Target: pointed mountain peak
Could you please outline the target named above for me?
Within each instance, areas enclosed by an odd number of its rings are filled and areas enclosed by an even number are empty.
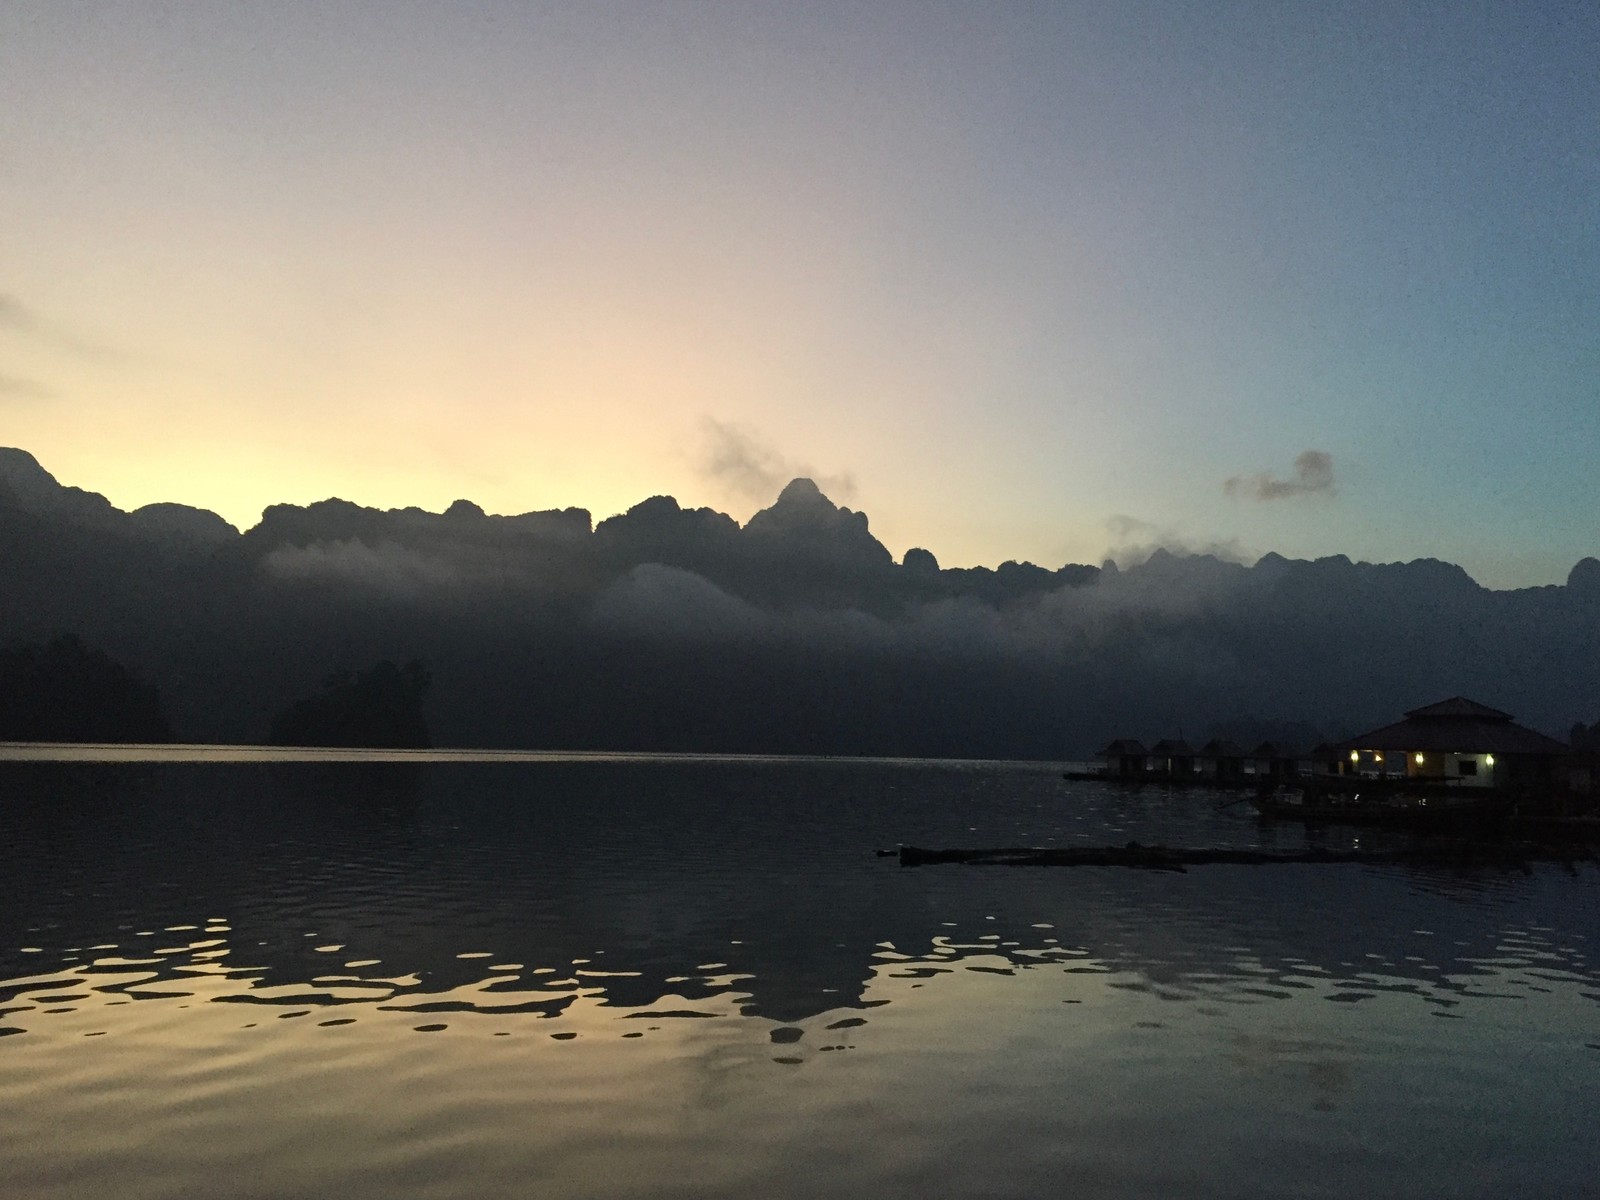
[[[861,554],[875,561],[892,562],[892,556],[870,533],[866,514],[833,504],[812,479],[801,477],[789,482],[771,506],[754,514],[744,527],[746,533],[761,537],[797,538],[815,544],[827,544],[850,554]]]
[[[857,529],[864,533],[867,527],[866,515],[835,505],[810,478],[799,477],[785,486],[771,506],[754,514],[746,524],[746,530],[765,533],[836,530],[844,528]]]
[[[774,507],[798,505],[814,506],[820,503],[830,507],[834,507],[812,479],[805,477],[797,477],[784,487],[775,501]]]

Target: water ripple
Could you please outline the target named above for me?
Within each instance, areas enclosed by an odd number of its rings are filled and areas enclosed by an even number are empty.
[[[1191,795],[1068,785],[1046,770],[867,765],[551,764],[536,775],[498,765],[340,783],[302,768],[193,767],[87,793],[8,791],[14,839],[0,870],[0,1107],[16,1116],[0,1166],[10,1196],[204,1194],[209,1171],[239,1182],[237,1195],[450,1196],[542,1189],[569,1195],[759,1194],[1039,1194],[1045,1180],[1097,1180],[1095,1194],[1185,1193],[1137,1148],[1159,1143],[1203,1178],[1225,1159],[1235,1195],[1320,1194],[1315,1186],[1260,1176],[1263,1154],[1328,1165],[1357,1130],[1372,1164],[1338,1168],[1374,1194],[1427,1196],[1438,1179],[1410,1173],[1398,1130],[1502,1184],[1463,1129],[1515,1130],[1517,1165],[1547,1193],[1588,1180],[1598,1165],[1566,1111],[1581,1113],[1600,999],[1595,873],[1455,874],[1353,866],[1211,869],[1173,876],[1103,869],[902,869],[869,853],[881,845],[1139,840],[1252,845],[1323,836],[1267,828]],[[802,1181],[777,1166],[829,1146],[829,1169]]]

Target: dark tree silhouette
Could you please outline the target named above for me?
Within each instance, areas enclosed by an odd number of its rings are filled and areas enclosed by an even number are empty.
[[[415,659],[399,667],[385,659],[366,671],[337,673],[326,678],[320,693],[300,699],[272,719],[268,740],[272,745],[377,748],[428,748],[431,744],[421,702],[431,682],[428,671]]]
[[[75,635],[64,635],[46,644],[32,643],[0,649],[0,741],[172,742],[172,731],[160,707],[158,691],[102,651],[84,645]]]

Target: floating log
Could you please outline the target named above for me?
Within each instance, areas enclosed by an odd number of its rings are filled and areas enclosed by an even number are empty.
[[[1114,866],[1183,872],[1190,866],[1219,864],[1250,865],[1357,863],[1372,864],[1493,865],[1520,866],[1536,861],[1569,863],[1594,860],[1594,854],[1575,854],[1572,848],[1555,848],[1536,845],[1480,842],[1445,842],[1435,840],[1390,850],[1338,850],[1316,847],[1292,851],[1271,851],[1231,847],[1179,848],[1130,842],[1120,846],[1078,847],[1023,847],[931,849],[902,845],[897,852],[879,850],[880,857],[897,855],[901,866],[956,864],[995,866]]]

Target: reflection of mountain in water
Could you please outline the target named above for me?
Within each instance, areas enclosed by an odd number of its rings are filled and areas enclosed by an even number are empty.
[[[862,1002],[873,974],[921,977],[964,968],[1116,972],[1116,983],[1176,999],[1261,1000],[1311,989],[1349,1001],[1383,990],[1416,991],[1443,1008],[1511,961],[1593,986],[1600,975],[1571,931],[1573,881],[1557,874],[1450,876],[1355,868],[1210,868],[1179,876],[1107,869],[900,868],[870,852],[899,839],[951,844],[1148,839],[1202,843],[1256,839],[1260,827],[1203,799],[1062,783],[1048,770],[874,764],[605,762],[503,766],[192,766],[145,769],[10,765],[5,774],[13,851],[0,874],[0,977],[11,979],[55,967],[111,959],[155,958],[139,970],[227,986],[225,998],[279,1004],[386,1002],[425,1012],[482,1009],[558,1014],[582,994],[620,1008],[726,1006],[786,1022]],[[186,956],[170,928],[208,949]]]

